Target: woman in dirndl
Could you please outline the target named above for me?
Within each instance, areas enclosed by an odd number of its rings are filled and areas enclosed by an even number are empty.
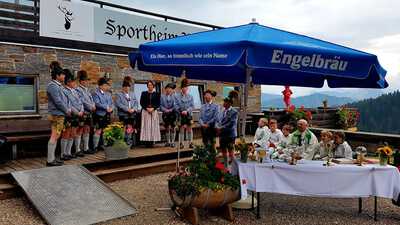
[[[149,80],[147,83],[148,90],[141,93],[140,104],[142,108],[141,117],[141,124],[140,141],[145,142],[147,147],[152,147],[154,143],[161,140],[160,127],[159,115],[157,110],[160,106],[160,94],[155,91],[155,85],[154,81]]]

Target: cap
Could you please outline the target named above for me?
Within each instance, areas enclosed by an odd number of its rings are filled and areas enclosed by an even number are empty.
[[[169,88],[174,89],[176,88],[176,84],[174,83],[168,83],[165,87],[165,88]]]
[[[218,94],[214,91],[209,89],[205,91],[204,94],[208,93],[212,96],[214,97]]]

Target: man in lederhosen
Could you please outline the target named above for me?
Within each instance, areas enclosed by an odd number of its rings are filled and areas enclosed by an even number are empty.
[[[136,98],[133,90],[131,90],[132,80],[130,76],[126,76],[123,81],[122,86],[122,90],[116,94],[115,104],[117,108],[118,112],[119,120],[124,123],[125,131],[125,141],[128,145],[132,147],[136,145],[136,138],[138,119],[138,102]]]
[[[83,117],[84,113],[84,107],[82,101],[81,102],[78,92],[74,89],[77,87],[76,78],[69,69],[64,69],[64,74],[66,75],[64,93],[66,94],[68,101],[71,106],[72,114],[66,117],[66,128],[62,135],[61,144],[63,155],[62,160],[68,160],[72,158],[85,156],[81,151],[80,146],[80,135],[77,134],[77,129],[78,131],[79,124]],[[70,152],[75,141],[75,154]]]
[[[48,145],[47,159],[46,166],[59,166],[63,165],[63,162],[56,159],[55,156],[55,151],[57,146],[57,142],[60,137],[62,132],[64,129],[64,125],[65,117],[71,115],[71,110],[68,105],[67,97],[65,95],[63,89],[63,85],[65,77],[63,71],[58,62],[55,61],[50,64],[50,70],[52,81],[47,85],[48,108],[49,116],[49,120],[51,124],[51,135],[49,140]]]
[[[166,136],[167,142],[165,146],[168,147],[175,147],[176,129],[177,112],[175,110],[175,101],[174,90],[177,86],[173,83],[168,83],[165,88],[165,92],[161,97],[160,104],[160,108],[162,112],[162,117],[163,121],[166,131]]]
[[[96,109],[94,101],[92,96],[88,88],[89,86],[89,78],[86,71],[82,70],[77,73],[79,81],[79,85],[76,90],[77,91],[82,102],[84,107],[84,114],[82,119],[80,122],[80,126],[78,130],[78,135],[82,137],[83,143],[83,153],[88,154],[92,154],[96,152],[89,148],[90,132],[93,125],[93,114]]]
[[[200,112],[199,123],[201,127],[203,145],[207,147],[210,146],[214,149],[215,149],[215,144],[216,132],[215,127],[216,123],[218,120],[219,110],[219,106],[213,102],[214,97],[216,96],[216,92],[211,90],[208,90],[204,92],[204,98],[205,102],[201,107]]]
[[[224,160],[225,167],[232,163],[234,156],[234,146],[235,140],[237,136],[237,131],[238,111],[232,107],[233,102],[233,98],[231,94],[226,98],[224,99],[223,108],[224,108],[220,115],[220,119],[217,125],[219,136],[220,147]],[[228,157],[228,152],[229,154],[229,160]]]
[[[111,121],[111,115],[113,111],[113,102],[112,97],[110,91],[109,93],[111,87],[110,82],[110,78],[103,77],[98,80],[98,87],[92,96],[95,103],[96,110],[93,117],[94,124],[95,128],[95,132],[93,136],[93,146],[96,152],[98,150],[100,137],[101,137],[103,129],[109,125]]]
[[[193,97],[189,93],[189,82],[185,77],[181,83],[181,91],[175,95],[176,99],[175,108],[178,113],[179,117],[179,126],[180,130],[179,135],[179,146],[182,150],[184,147],[184,140],[185,135],[189,143],[189,148],[193,148],[193,139],[192,122],[193,124],[192,115],[192,111],[194,107],[194,101]]]

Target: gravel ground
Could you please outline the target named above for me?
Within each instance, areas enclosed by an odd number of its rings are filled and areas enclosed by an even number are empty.
[[[310,225],[319,224],[347,224],[351,225],[364,224],[362,225],[400,224],[400,208],[393,206],[389,200],[385,199],[379,199],[379,221],[375,222],[367,214],[373,215],[373,198],[364,200],[364,214],[358,215],[358,199],[328,199],[304,197],[297,197],[284,195],[270,194],[262,194],[262,219],[256,220],[254,214],[248,211],[234,211],[235,218],[235,222],[231,223],[220,218],[209,215],[207,212],[201,211],[201,220],[200,224],[244,224],[248,225],[257,224],[289,224],[287,225],[304,224]],[[154,211],[159,207],[170,207],[170,201],[167,189],[167,179],[169,174],[160,174],[136,179],[115,182],[110,184],[113,189],[128,200],[134,203],[139,211],[137,215],[114,220],[102,223],[115,225],[138,224],[158,225],[159,224],[187,224],[175,216],[174,212],[168,211]],[[0,225],[28,225],[45,224],[36,211],[25,198],[18,198],[0,201]]]

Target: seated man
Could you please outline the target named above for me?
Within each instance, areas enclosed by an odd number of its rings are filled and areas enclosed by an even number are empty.
[[[268,124],[268,120],[265,118],[260,118],[259,122],[258,123],[258,127],[255,133],[254,139],[252,143],[255,150],[260,149],[266,150],[268,147],[268,141],[270,137],[270,131],[267,125]]]
[[[311,160],[314,156],[314,147],[317,143],[318,145],[318,140],[314,134],[308,129],[308,123],[305,119],[300,119],[297,123],[297,130],[291,134],[289,136],[289,145],[294,146],[295,146],[297,151],[301,151],[300,153],[304,159]]]
[[[340,131],[334,133],[334,142],[335,146],[334,153],[334,158],[341,158],[352,159],[352,149],[350,145],[345,140],[345,133]]]

